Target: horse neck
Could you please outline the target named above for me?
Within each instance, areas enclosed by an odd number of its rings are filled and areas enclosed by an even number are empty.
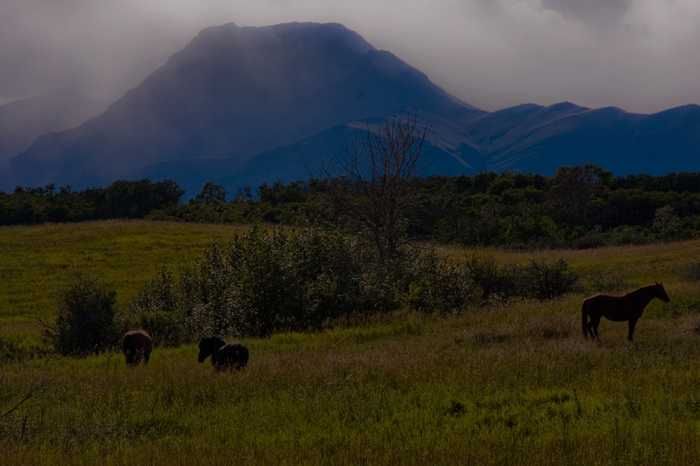
[[[212,354],[214,354],[218,352],[226,343],[225,341],[219,338],[216,338],[213,342],[211,350],[212,350]]]
[[[652,300],[656,297],[655,285],[647,285],[649,286],[642,287],[629,293],[628,296],[629,296],[636,301],[645,306]]]

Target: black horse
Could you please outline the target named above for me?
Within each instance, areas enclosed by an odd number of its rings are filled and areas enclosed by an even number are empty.
[[[207,357],[211,356],[211,361],[214,368],[218,371],[229,369],[235,369],[240,370],[245,367],[249,359],[249,352],[244,344],[237,342],[227,343],[221,339],[216,337],[211,337],[207,338],[203,338],[198,345],[200,350],[198,358],[198,363],[203,363]]]

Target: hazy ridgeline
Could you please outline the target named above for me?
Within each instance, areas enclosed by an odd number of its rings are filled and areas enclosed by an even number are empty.
[[[111,352],[81,359],[49,355],[19,360],[3,359],[0,368],[0,447],[6,464],[231,464],[237,462],[264,464],[692,464],[698,461],[700,410],[698,283],[697,271],[700,241],[605,248],[582,251],[509,252],[498,250],[467,251],[502,265],[563,260],[580,276],[578,290],[551,301],[517,298],[442,316],[403,311],[310,333],[285,333],[244,340],[252,355],[245,372],[216,374],[209,364],[198,364],[196,345],[155,349],[148,366],[128,369],[121,354]],[[2,339],[21,346],[20,336],[37,342],[42,329],[32,318],[53,319],[56,291],[76,271],[99,275],[107,287],[116,290],[118,306],[133,299],[167,261],[176,266],[199,260],[214,240],[224,244],[237,231],[230,227],[138,222],[112,222],[3,228],[0,273],[7,283],[1,292]],[[663,281],[672,302],[651,302],[638,324],[633,345],[626,341],[627,323],[601,322],[601,345],[584,341],[580,325],[580,301],[596,291],[623,292],[655,281]],[[440,253],[464,261],[465,249],[451,248]]]

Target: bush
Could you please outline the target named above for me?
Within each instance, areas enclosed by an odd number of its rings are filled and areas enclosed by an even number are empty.
[[[593,272],[589,277],[591,291],[595,293],[618,293],[630,286],[620,275],[610,272],[605,272],[599,271],[597,272]]]
[[[470,277],[468,270],[464,264],[460,265],[452,264],[440,258],[433,252],[420,254],[412,263],[411,272],[411,280],[408,284],[408,291],[405,296],[405,304],[412,309],[427,313],[443,313],[461,310],[478,304],[482,294]]]
[[[474,255],[467,257],[464,266],[467,276],[481,289],[483,301],[498,300],[506,300],[511,297],[516,296],[520,294],[518,288],[518,269],[514,266],[500,268],[492,257],[481,259]]]
[[[406,306],[428,313],[462,309],[474,300],[474,286],[461,268],[444,263],[431,253],[404,251],[389,259],[377,257],[376,250],[348,236],[312,229],[295,232],[277,230],[269,233],[255,227],[250,233],[236,238],[228,248],[215,245],[207,251],[203,260],[193,268],[181,271],[177,283],[166,270],[128,306],[128,318],[152,333],[157,343],[179,344],[206,335],[241,335],[264,336],[280,331],[299,331],[320,329],[327,322],[350,316],[371,315],[391,312]]]
[[[484,302],[514,298],[533,298],[541,300],[551,299],[571,291],[578,278],[576,274],[568,271],[568,264],[562,259],[550,265],[544,261],[540,262],[533,260],[529,266],[521,267],[514,265],[499,267],[493,258],[480,259],[475,256],[466,259],[465,265],[466,275],[481,289]]]
[[[549,300],[562,295],[573,290],[573,286],[577,282],[578,278],[577,274],[568,271],[568,264],[562,259],[560,259],[553,264],[549,264],[544,261],[540,262],[532,260],[530,265],[523,269],[523,282],[522,290],[524,295],[535,298],[542,301]]]
[[[574,240],[572,245],[574,249],[580,250],[587,249],[592,249],[604,247],[606,245],[604,237],[602,233],[598,232],[591,232]]]
[[[58,303],[58,314],[55,328],[47,334],[57,351],[64,355],[76,355],[81,356],[98,353],[116,345],[119,336],[115,322],[115,312],[116,292],[106,290],[95,281],[77,275],[74,282],[61,291]]]
[[[641,227],[642,226],[628,226],[620,226],[616,228],[611,232],[606,234],[607,242],[611,245],[617,245],[621,246],[632,245],[640,245],[649,244],[652,240],[651,235],[649,230]]]

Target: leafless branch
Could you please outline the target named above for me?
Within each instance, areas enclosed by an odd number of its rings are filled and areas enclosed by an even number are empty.
[[[45,322],[40,318],[35,318],[38,322],[40,324],[45,328],[52,331],[56,334],[58,333],[58,330],[53,326]]]
[[[425,147],[431,128],[419,126],[416,113],[403,117],[387,117],[383,122],[376,124],[367,123],[364,138],[356,136],[351,141],[347,141],[342,156],[334,154],[330,163],[322,166],[321,172],[329,182],[328,186],[331,197],[339,208],[360,223],[373,238],[380,256],[394,255],[402,244],[403,226],[402,214],[414,203],[409,199],[410,180],[423,174],[429,163]]]
[[[25,402],[30,398],[31,398],[33,394],[37,389],[43,387],[41,386],[37,386],[29,391],[21,401],[15,405],[12,409],[1,415],[0,414],[0,418],[6,417],[16,410]]]

